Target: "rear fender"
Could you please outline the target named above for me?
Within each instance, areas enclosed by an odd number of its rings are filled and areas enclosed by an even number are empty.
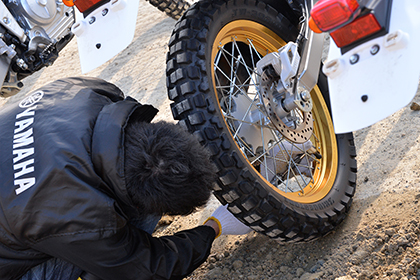
[[[84,18],[83,14],[79,12],[75,8],[76,22],[72,28],[72,32],[76,35],[81,65],[82,73],[88,72],[105,63],[121,51],[125,49],[132,41],[134,37],[139,0],[115,0],[106,3],[93,11]]]

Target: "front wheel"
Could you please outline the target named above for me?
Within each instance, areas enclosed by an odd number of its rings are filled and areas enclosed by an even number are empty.
[[[318,85],[311,92],[313,108],[309,114],[296,109],[280,121],[273,112],[264,105],[274,96],[259,95],[261,77],[256,72],[256,62],[268,53],[276,51],[287,42],[296,40],[297,28],[289,20],[265,2],[253,1],[213,1],[205,0],[197,3],[178,22],[170,39],[167,66],[168,97],[173,101],[171,105],[173,116],[190,131],[210,150],[218,170],[218,178],[214,194],[241,221],[255,230],[283,242],[295,242],[312,240],[328,233],[343,220],[350,207],[355,190],[356,174],[356,156],[352,134],[335,135],[328,105],[328,89],[325,76],[321,76]]]

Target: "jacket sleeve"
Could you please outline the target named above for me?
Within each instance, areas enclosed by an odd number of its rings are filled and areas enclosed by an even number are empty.
[[[202,226],[189,230],[179,232],[172,236],[166,236],[158,238],[153,237],[145,232],[128,225],[106,238],[100,238],[105,233],[95,232],[86,232],[62,236],[54,236],[38,242],[33,247],[52,256],[63,259],[102,279],[138,279],[142,280],[151,279],[182,279],[204,262],[208,256],[215,237],[215,231],[210,227]]]

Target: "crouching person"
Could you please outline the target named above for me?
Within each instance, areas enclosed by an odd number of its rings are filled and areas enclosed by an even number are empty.
[[[0,279],[73,279],[95,277],[99,279],[182,279],[206,260],[215,237],[223,231],[221,222],[216,218],[208,220],[204,225],[169,236],[158,238],[152,237],[151,233],[162,215],[188,215],[208,201],[215,178],[215,172],[207,152],[193,137],[178,126],[166,122],[150,123],[157,111],[153,106],[141,104],[131,98],[124,98],[123,93],[115,86],[102,80],[89,78],[68,78],[53,82],[28,95],[15,103],[9,102],[0,109]]]

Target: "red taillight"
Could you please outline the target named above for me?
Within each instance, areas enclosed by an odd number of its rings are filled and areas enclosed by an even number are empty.
[[[74,4],[78,9],[81,13],[82,13],[94,6],[98,3],[104,0],[73,0]]]
[[[337,46],[341,48],[346,46],[354,42],[367,36],[375,33],[381,30],[382,28],[378,22],[373,14],[368,14],[368,15],[360,17],[349,24],[330,33],[331,36],[334,40]]]
[[[321,31],[326,32],[330,31],[354,19],[360,12],[359,5],[357,0],[321,0],[312,8],[311,12],[311,16],[318,27]]]

